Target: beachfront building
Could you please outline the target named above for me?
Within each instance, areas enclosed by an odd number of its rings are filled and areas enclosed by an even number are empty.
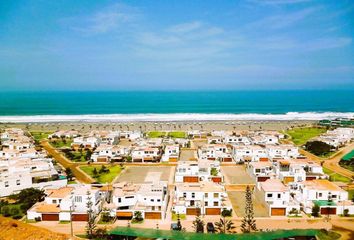
[[[135,212],[141,212],[143,219],[165,219],[168,201],[167,182],[161,182],[163,181],[154,183],[153,182],[141,184],[135,184],[131,183],[123,182],[118,183],[113,186],[114,187],[112,201],[114,208],[110,209],[114,212],[118,219],[129,219],[133,218]]]
[[[307,213],[311,213],[313,205],[318,205],[320,208],[320,214],[324,215],[331,214],[329,215],[342,214],[344,209],[348,209],[350,214],[354,214],[354,205],[348,201],[348,192],[344,190],[332,182],[327,180],[319,179],[318,180],[306,181],[300,184],[297,192],[295,192],[295,197],[303,205],[303,210]]]
[[[161,160],[165,162],[177,162],[179,159],[180,153],[180,149],[179,145],[175,144],[173,145],[166,145],[164,151],[164,155],[163,153],[162,158]]]
[[[115,145],[117,145],[119,142],[120,136],[120,132],[118,131],[91,131],[88,136],[91,137],[95,137],[99,139],[100,144]]]
[[[222,210],[225,209],[229,210],[233,208],[229,200],[226,192],[223,186],[219,184],[212,182],[201,182],[197,183],[175,183],[175,194],[173,200],[172,207],[172,211],[179,214],[194,215],[220,215]]]
[[[252,178],[257,184],[258,187],[260,183],[265,181],[269,179],[275,179],[276,177],[275,168],[271,162],[267,161],[260,161],[258,162],[251,162],[248,164],[247,165],[247,171]]]
[[[314,141],[319,141],[324,142],[336,149],[345,145],[350,142],[354,139],[354,129],[352,128],[337,128],[333,130],[329,130],[325,133],[311,140]]]
[[[130,151],[131,150],[127,147],[119,146],[120,145],[115,145],[101,144],[101,145],[97,147],[91,156],[91,161],[96,162],[121,162],[123,161],[125,157],[127,157]]]
[[[48,135],[48,139],[57,138],[74,138],[79,136],[79,132],[75,130],[61,130],[59,131],[58,131]]]
[[[102,208],[103,203],[105,196],[105,192],[98,189],[94,188],[89,185],[78,185],[74,185],[66,186],[59,188],[47,189],[46,192],[47,196],[43,202],[38,202],[27,211],[27,219],[32,220],[39,219],[43,221],[70,221],[71,218],[73,222],[74,221],[87,221],[88,217],[87,210],[88,212],[87,204],[90,200],[92,203],[92,209],[95,215],[98,215]]]
[[[179,183],[184,182],[195,182],[210,181],[218,183],[224,181],[220,171],[220,162],[216,161],[206,160],[199,160],[198,162],[194,161],[189,161],[179,162],[176,168],[175,177],[175,182]]]
[[[233,145],[232,147],[232,151],[233,159],[237,162],[252,162],[263,161],[267,161],[269,160],[267,151],[264,147],[257,145],[249,145],[245,146],[239,145]]]
[[[135,162],[160,162],[161,158],[161,154],[162,154],[161,149],[162,148],[158,147],[142,146],[144,147],[137,146],[139,147],[134,147],[131,152],[132,161]]]
[[[270,216],[286,216],[295,210],[300,213],[300,204],[294,199],[290,196],[290,192],[288,188],[278,179],[269,179],[260,183],[259,187],[256,191],[256,197],[262,201],[268,210]]]
[[[95,137],[81,137],[83,136],[74,138],[72,144],[71,142],[71,147],[74,149],[84,148],[93,149],[100,145],[101,141],[99,138]]]
[[[324,179],[328,177],[323,171],[322,167],[318,164],[312,161],[305,159],[291,159],[289,160],[278,160],[275,164],[275,168],[277,177],[285,184],[302,182],[307,180]]]
[[[228,147],[224,144],[208,144],[203,146],[198,149],[198,158],[202,160],[217,160],[223,162],[231,162],[232,160],[232,156]]]
[[[281,145],[266,145],[265,147],[269,157],[272,161],[275,161],[281,159],[295,159],[300,156],[300,154],[298,149],[296,146],[289,144],[283,144]]]
[[[131,141],[135,141],[143,137],[143,135],[141,131],[120,131],[120,138],[123,139],[127,139]]]
[[[14,128],[7,129],[1,134],[2,144],[2,148],[0,151],[0,197],[17,193],[24,189],[33,187],[40,189],[44,189],[52,187],[56,187],[66,185],[67,181],[64,176],[60,176],[58,172],[55,168],[50,158],[46,158],[46,153],[44,152],[36,151],[33,143],[34,141],[29,137],[25,135],[23,130]]]
[[[227,135],[225,136],[224,137],[223,142],[227,144],[238,145],[251,145],[251,141],[249,137],[245,135]]]
[[[43,189],[63,186],[67,184],[67,180],[64,176],[60,176],[57,171],[54,167],[51,159],[39,159],[21,158],[16,159],[12,159],[7,161],[0,161],[0,197],[7,196],[17,193],[24,189],[33,187],[34,188]]]

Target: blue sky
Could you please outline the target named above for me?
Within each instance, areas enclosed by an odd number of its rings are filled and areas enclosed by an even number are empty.
[[[288,0],[198,1],[166,1],[162,0],[128,1],[61,0],[53,1],[41,0],[31,1],[2,0],[0,4],[0,90],[121,90],[246,89],[338,89],[354,87],[354,2],[349,0],[333,1]]]

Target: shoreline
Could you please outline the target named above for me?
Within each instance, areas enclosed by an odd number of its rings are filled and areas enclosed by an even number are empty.
[[[231,122],[244,121],[316,121],[324,119],[347,118],[354,118],[354,112],[289,112],[287,113],[280,114],[242,113],[193,113],[177,113],[155,114],[151,113],[141,114],[96,114],[74,115],[34,115],[4,116],[0,116],[0,123],[69,123],[73,122],[84,123],[128,123],[132,122],[137,123],[142,122],[146,123],[153,122],[159,123],[164,122],[175,122],[179,123],[188,122],[208,122],[213,121],[217,122],[222,121],[226,122],[233,121]]]

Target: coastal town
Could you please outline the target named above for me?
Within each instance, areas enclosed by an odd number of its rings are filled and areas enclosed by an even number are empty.
[[[226,130],[209,130],[198,124],[194,129],[178,130],[173,126],[147,131],[140,126],[133,129],[88,127],[84,129],[75,128],[62,130],[59,124],[55,131],[31,130],[31,126],[1,126],[0,179],[1,215],[70,235],[84,234],[89,223],[111,230],[117,228],[142,228],[193,232],[201,223],[204,232],[234,233],[243,231],[241,224],[245,217],[254,218],[258,231],[268,231],[280,229],[307,229],[310,223],[312,229],[331,229],[340,219],[351,221],[354,215],[354,187],[353,182],[354,130],[353,126],[326,126],[316,123],[291,126],[284,130],[244,129],[228,126]],[[30,189],[35,194],[42,193],[41,197],[29,204],[21,202],[19,196]],[[220,227],[221,221],[230,221],[230,225]],[[246,212],[251,209],[252,215]]]

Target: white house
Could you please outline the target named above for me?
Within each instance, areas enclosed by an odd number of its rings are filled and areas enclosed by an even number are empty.
[[[27,212],[27,219],[31,220],[40,219],[43,221],[70,221],[72,218],[72,221],[87,221],[88,217],[87,210],[88,212],[87,204],[90,200],[92,203],[92,209],[95,215],[98,215],[102,208],[103,200],[106,194],[98,189],[93,188],[89,185],[70,185],[70,186],[54,189],[47,189],[47,196],[43,202],[38,202],[31,208]]]
[[[312,207],[316,204],[320,206],[320,213],[324,215],[329,214],[341,214],[343,210],[342,206],[345,204],[350,211],[350,215],[354,213],[354,206],[347,204],[348,196],[348,192],[344,190],[332,182],[326,180],[320,179],[315,180],[307,181],[300,184],[299,189],[295,196],[301,202],[306,213],[312,213]]]
[[[220,215],[222,210],[226,209],[230,210],[232,207],[225,190],[223,186],[219,184],[212,182],[202,182],[198,183],[176,183],[175,188],[175,194],[173,200],[172,206],[172,210],[176,213],[190,215]]]
[[[179,158],[180,154],[180,150],[179,145],[166,145],[164,150],[164,154],[162,156],[162,161],[167,162],[177,162]]]
[[[132,161],[135,162],[159,162],[161,158],[161,151],[159,147],[150,147],[147,146],[143,147],[135,147],[131,152]]]
[[[225,162],[231,162],[232,160],[232,156],[228,148],[225,144],[207,144],[198,149],[198,157],[203,160],[217,160]]]
[[[291,197],[289,189],[278,179],[269,179],[260,183],[259,191],[256,191],[256,197],[262,200],[265,204],[268,209],[270,216],[284,216],[289,215],[290,212],[295,209],[299,212],[300,210],[300,204]]]
[[[175,177],[175,182],[181,183],[182,182],[198,182],[205,181],[222,182],[223,178],[220,171],[220,162],[216,161],[204,160],[199,160],[198,162],[194,161],[189,161],[179,162],[176,168]]]
[[[232,153],[233,157],[236,162],[245,162],[264,161],[268,161],[268,153],[266,149],[258,145],[249,145],[245,146],[237,145],[233,145],[232,149]]]
[[[115,207],[116,216],[120,219],[131,219],[134,215],[134,213],[138,211],[142,213],[142,217],[146,219],[165,219],[168,200],[167,186],[167,182],[146,183],[142,184],[136,184],[121,182],[122,183],[115,184],[113,194],[112,200]]]
[[[129,153],[129,148],[117,145],[113,145],[101,144],[101,145],[97,147],[91,156],[91,160],[94,162],[105,162],[118,161],[122,161],[124,157],[128,155]]]

